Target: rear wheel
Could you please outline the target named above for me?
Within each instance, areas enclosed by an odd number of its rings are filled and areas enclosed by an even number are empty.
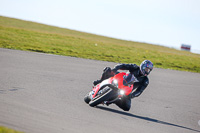
[[[105,87],[102,91],[102,93],[97,95],[97,96],[92,99],[89,103],[90,106],[92,107],[96,106],[101,103],[109,99],[111,92],[112,94],[112,89],[108,88],[110,87]]]

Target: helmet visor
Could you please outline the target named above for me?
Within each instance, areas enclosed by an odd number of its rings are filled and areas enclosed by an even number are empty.
[[[146,67],[145,69],[145,73],[148,74],[150,73],[151,69]]]

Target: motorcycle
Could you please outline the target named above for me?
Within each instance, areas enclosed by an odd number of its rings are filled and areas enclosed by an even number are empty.
[[[133,86],[134,82],[138,82],[138,81],[133,74],[129,73],[122,72],[117,74],[113,77],[111,77],[103,81],[97,85],[93,87],[92,91],[91,91],[84,97],[84,101],[92,107],[96,106],[99,104],[104,104],[108,105],[115,102],[115,101],[120,100],[124,97],[129,96],[129,95],[132,91]]]

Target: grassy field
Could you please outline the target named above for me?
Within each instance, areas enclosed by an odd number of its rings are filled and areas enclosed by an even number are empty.
[[[12,129],[10,129],[6,127],[0,126],[0,133],[24,133],[22,132],[16,131]]]
[[[77,57],[99,60],[108,61],[119,63],[135,63],[139,65],[143,60],[148,59],[153,62],[155,67],[187,71],[194,72],[200,72],[200,55],[184,51],[181,51],[165,47],[143,43],[136,42],[116,39],[82,32],[62,28],[26,21],[0,16],[0,47],[5,48],[22,50],[40,52],[61,55]]]

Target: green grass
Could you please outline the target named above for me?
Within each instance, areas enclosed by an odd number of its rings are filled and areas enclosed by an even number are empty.
[[[22,132],[16,131],[12,129],[10,129],[6,127],[0,126],[0,133],[24,133]]]
[[[99,60],[121,63],[133,63],[140,64],[143,60],[148,59],[153,62],[155,67],[172,69],[185,71],[196,72],[200,72],[200,55],[184,51],[181,51],[161,46],[153,45],[149,44],[123,40],[116,39],[82,32],[47,25],[16,19],[0,16],[0,47],[5,48],[14,49],[47,53],[61,55],[92,59]]]

